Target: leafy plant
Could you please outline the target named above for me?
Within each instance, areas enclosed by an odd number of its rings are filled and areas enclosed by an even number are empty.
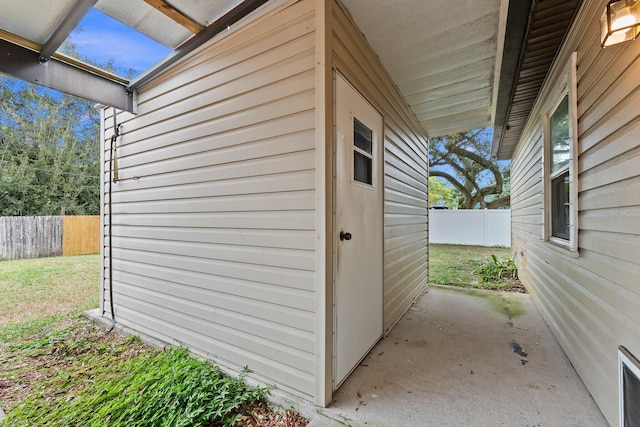
[[[479,284],[478,275],[473,272],[482,266],[486,258],[493,254],[506,257],[510,256],[510,249],[498,247],[487,247],[460,245],[430,244],[429,263],[429,274],[431,283],[445,285],[467,287],[479,287],[487,289],[494,289],[494,283],[484,284]]]
[[[493,253],[490,258],[486,260],[483,264],[473,272],[480,275],[480,281],[484,283],[504,279],[517,279],[517,267],[515,261],[515,254],[510,258],[498,257]]]
[[[244,406],[254,402],[265,401],[266,389],[248,387],[241,380],[223,375],[217,367],[206,361],[200,361],[190,356],[184,347],[160,352],[143,352],[119,364],[101,363],[83,369],[83,375],[74,375],[73,381],[68,373],[53,377],[49,383],[59,390],[54,396],[35,393],[11,410],[7,415],[4,426],[35,425],[102,426],[205,426],[212,425],[231,426],[237,421]]]

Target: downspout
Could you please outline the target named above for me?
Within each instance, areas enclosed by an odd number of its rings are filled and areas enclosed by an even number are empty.
[[[115,317],[115,313],[113,299],[113,281],[112,232],[112,184],[118,182],[117,158],[116,147],[116,140],[119,135],[119,131],[116,120],[116,110],[114,107],[113,112],[113,122],[114,132],[111,138],[109,164],[108,206],[108,215],[109,219],[108,232],[109,261],[108,265],[109,275],[109,292],[110,312],[112,320],[112,325],[109,332],[115,329],[116,322]]]

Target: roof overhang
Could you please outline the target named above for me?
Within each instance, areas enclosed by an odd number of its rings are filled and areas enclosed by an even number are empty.
[[[383,0],[341,0],[386,69],[409,107],[419,120],[428,136],[432,137],[497,125],[494,142],[497,155],[502,158],[509,156],[517,139],[517,126],[524,121],[579,0],[463,0],[454,4],[447,0],[405,0],[398,2]],[[272,7],[283,0],[77,0],[0,0],[3,12],[0,18],[0,71],[36,83],[42,84],[128,111],[135,111],[135,91],[167,67],[242,18],[262,7]],[[57,53],[56,49],[86,12],[92,6],[174,50],[162,62],[131,82]],[[520,107],[521,92],[526,90],[530,104]],[[539,72],[537,83],[531,83],[530,73]],[[544,65],[537,60],[540,53],[546,54]]]
[[[136,110],[135,96],[137,89],[171,65],[269,1],[265,0],[221,0],[214,2],[203,0],[141,0],[42,0],[23,0],[19,3],[11,0],[0,0],[0,7],[3,12],[0,19],[0,71],[29,82],[35,83],[131,112]],[[91,65],[59,53],[58,49],[93,6],[128,26],[173,49],[171,54],[136,79],[131,81]]]
[[[507,25],[507,34],[511,35],[505,43],[505,54],[502,59],[502,69],[509,71],[503,73],[498,84],[498,93],[492,145],[492,157],[502,160],[510,159],[521,136],[537,97],[582,0],[522,0],[522,2],[512,2]],[[524,10],[525,4],[531,9],[527,14]]]
[[[448,0],[407,0],[392,2],[385,0],[342,0],[347,9],[384,66],[408,105],[421,123],[428,136],[434,137],[491,126],[493,122],[496,88],[495,83],[500,75],[500,68],[509,0],[466,0],[455,2]]]

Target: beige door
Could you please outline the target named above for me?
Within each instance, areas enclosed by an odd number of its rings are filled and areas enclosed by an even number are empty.
[[[334,344],[334,390],[338,387],[383,335],[383,166],[382,117],[341,75],[336,76],[336,152],[335,249],[336,263],[334,298],[335,331]]]

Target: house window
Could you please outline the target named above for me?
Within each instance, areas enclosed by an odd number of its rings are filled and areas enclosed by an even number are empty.
[[[554,90],[556,102],[545,117],[545,151],[544,165],[545,213],[545,224],[544,239],[577,253],[577,207],[577,132],[575,67],[576,55],[574,54],[569,62],[562,77]]]
[[[366,184],[372,185],[372,179],[373,173],[372,169],[373,165],[373,157],[372,153],[373,143],[373,131],[356,118],[354,116],[354,134],[353,138],[354,144],[353,151],[354,149],[353,158],[354,164],[353,168],[354,172],[354,180]]]

